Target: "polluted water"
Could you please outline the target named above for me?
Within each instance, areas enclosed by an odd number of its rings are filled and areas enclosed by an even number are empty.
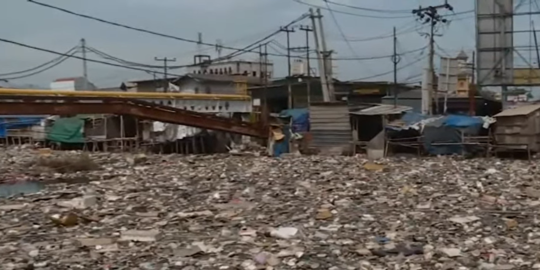
[[[44,189],[44,184],[39,182],[32,181],[28,182],[12,183],[0,184],[0,198],[6,198],[19,195],[24,195],[29,194],[36,193]]]

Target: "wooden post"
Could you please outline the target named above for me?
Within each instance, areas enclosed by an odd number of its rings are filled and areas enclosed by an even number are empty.
[[[204,146],[205,139],[204,141],[205,136],[201,136],[200,140],[200,144],[201,148],[200,147],[200,151],[203,155],[205,152],[205,144]]]
[[[191,137],[191,141],[193,150],[193,154],[197,154],[196,138],[196,136],[192,136],[194,137]]]
[[[124,150],[124,141],[125,135],[124,124],[124,120],[123,115],[120,115],[120,136],[121,136],[120,140],[121,146],[120,146],[122,153]]]
[[[103,148],[104,152],[107,152],[108,150],[108,141],[107,143],[108,135],[108,117],[106,114],[104,117],[104,135],[105,139],[103,143]]]
[[[139,142],[140,138],[139,133],[139,125],[140,123],[138,118],[136,118],[135,120],[136,126],[135,124],[136,128],[136,133],[135,137],[136,135],[135,146],[137,150],[139,147]]]

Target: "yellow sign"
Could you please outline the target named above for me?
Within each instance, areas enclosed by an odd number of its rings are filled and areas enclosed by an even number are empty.
[[[524,68],[514,68],[514,75],[513,73],[514,80],[514,84],[517,85],[536,85],[540,86],[540,69]]]
[[[364,95],[376,94],[380,94],[380,90],[378,89],[357,89],[353,90],[354,93]]]

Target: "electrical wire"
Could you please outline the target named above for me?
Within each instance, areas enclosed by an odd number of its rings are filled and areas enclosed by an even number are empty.
[[[440,51],[445,55],[441,57],[451,57],[451,54],[446,51],[448,50],[446,50],[439,45],[436,41],[434,41],[436,48],[440,50]]]
[[[366,18],[383,19],[395,19],[410,18],[413,16],[412,11],[411,9],[410,14],[412,15],[406,16],[377,16],[361,14],[344,11],[338,10],[333,10],[334,12],[353,16]],[[324,10],[328,10],[328,7],[321,6],[312,4],[311,3],[307,3],[301,0],[292,0],[295,2],[315,8],[319,8]],[[475,11],[473,10],[468,10],[466,11],[454,13],[452,13],[456,15],[472,13]],[[449,16],[447,15],[443,15],[442,17]],[[327,0],[323,0],[323,1],[328,2]]]
[[[0,78],[2,80],[9,80],[7,81],[25,78],[29,77],[42,73],[51,69],[61,64],[67,60],[76,53],[79,52],[76,50],[72,52],[67,54],[62,55],[60,60],[53,64],[43,69],[35,71],[31,73],[19,76],[11,77],[4,77]]]
[[[229,55],[219,58],[219,60],[213,60],[217,61],[241,55],[237,53],[259,53],[254,50],[248,48],[255,46],[251,44],[243,48],[238,48],[203,42],[196,40],[161,33],[141,28],[129,26],[127,25],[115,22],[76,12],[63,8],[47,4],[33,0],[28,0],[28,2],[48,8],[56,10],[65,13],[91,20],[115,26],[131,30],[149,34],[162,37],[176,40],[191,43],[215,47],[219,46],[221,48],[236,51]],[[304,14],[299,17],[286,25],[288,26],[297,23],[303,20],[309,16],[308,14]],[[277,31],[262,39],[261,40],[263,41],[276,34],[281,31]],[[273,56],[286,57],[286,55],[276,54]]]
[[[326,0],[325,2],[326,4],[329,9],[329,11],[330,15],[343,39],[346,43],[348,47],[352,54],[358,58],[359,58],[356,52],[347,38],[335,15],[331,8],[330,7],[328,2]]]
[[[0,38],[0,42],[11,44],[35,50],[45,52],[62,56],[66,56],[69,58],[73,58],[81,60],[85,60],[89,62],[100,64],[128,69],[139,71],[155,73],[156,74],[165,75],[164,72],[155,71],[141,68],[128,66],[97,60],[86,58],[81,57],[74,55],[69,55],[51,50],[30,45],[6,39]],[[168,75],[180,76],[182,75],[168,73]],[[194,66],[192,65],[186,65],[185,67]]]
[[[393,55],[385,55],[381,56],[363,57],[357,57],[359,58],[354,57],[344,58],[332,58],[332,60],[372,60],[388,58],[392,56]],[[420,48],[404,52],[399,55],[401,55],[408,54],[420,51],[422,51],[428,47],[426,46]],[[318,58],[314,58],[312,59],[316,59]]]
[[[418,58],[415,60],[409,63],[408,64],[397,68],[397,72],[398,71],[410,66],[423,60],[427,57],[424,53],[427,46],[426,46],[421,49],[422,50]],[[385,72],[378,74],[369,76],[356,79],[350,81],[358,81],[375,78],[383,76],[390,74],[394,72],[394,70],[392,70],[390,71]],[[400,56],[404,54],[399,54]]]
[[[229,44],[231,46],[247,40],[251,40],[251,38],[256,38],[262,35],[266,35],[275,31],[274,28],[265,31],[261,31],[244,36],[240,38],[235,39],[231,41],[226,41],[225,43]],[[194,54],[198,54],[204,52],[206,52],[212,49],[216,49],[220,48],[224,45],[222,44],[216,44],[216,46],[214,47],[209,47],[199,50],[200,49],[192,50],[188,51],[184,53],[179,54],[181,55],[187,55],[191,56]]]
[[[348,4],[340,3],[333,1],[327,0],[323,0],[324,2],[332,4],[338,6],[354,9],[365,11],[373,12],[386,13],[411,13],[411,10],[392,10],[380,9],[366,8],[358,6],[356,6]]]
[[[412,13],[408,16],[377,16],[361,14],[331,9],[327,7],[307,3],[301,0],[292,0],[295,2],[315,8],[317,8],[329,11],[330,10],[334,11],[334,12],[353,16],[366,18],[383,19],[395,19],[406,18],[410,18],[412,17]]]
[[[43,3],[33,0],[27,0],[30,2],[45,7],[76,16],[112,25],[119,27],[154,35],[186,42],[210,46],[216,46],[216,44],[204,43],[199,43],[199,41],[189,39],[156,32],[140,28],[130,26],[110,21],[87,15],[78,13],[62,8]],[[257,45],[273,36],[281,31],[275,31],[275,32],[261,39],[256,42],[245,47],[243,49],[226,46],[220,46],[224,49],[235,50],[232,54],[213,60],[214,61],[219,61],[238,56],[238,53],[258,53],[257,48],[249,49],[250,48]],[[334,58],[333,60],[339,61],[342,60],[370,60],[386,58],[390,56],[376,56],[372,57],[363,57],[357,58],[353,57],[345,58]],[[287,24],[286,26],[290,26],[299,22],[308,17],[308,14],[304,14]],[[267,55],[282,57],[288,57],[284,54],[270,53]],[[192,65],[183,65],[180,67],[196,66],[198,65],[190,64]],[[305,58],[302,56],[291,56],[295,58]],[[317,59],[316,57],[311,59]]]
[[[389,71],[374,75],[365,77],[352,80],[350,81],[360,81],[364,80],[371,79],[391,74],[395,71],[393,70],[391,70]],[[414,64],[419,62],[425,59],[427,57],[425,56],[421,58],[420,58],[409,64]],[[398,71],[410,66],[407,65],[407,66],[398,67],[397,70]]]
[[[89,51],[94,53],[105,59],[114,61],[121,64],[131,66],[136,66],[150,68],[164,68],[161,66],[155,65],[151,65],[139,63],[123,59],[113,56],[104,52],[91,47],[87,47]],[[275,31],[261,39],[258,40],[245,47],[247,48],[254,46],[258,44],[279,33],[279,31]],[[234,57],[235,56],[231,54],[226,56],[217,58],[212,60],[212,62],[216,62]],[[187,67],[184,65],[172,65],[167,68],[171,69],[175,69]]]
[[[18,71],[13,72],[5,73],[0,74],[0,76],[7,76],[21,74],[34,71],[35,70],[37,70],[43,67],[45,67],[62,59],[65,56],[58,56],[58,57],[39,65],[29,69]],[[69,54],[75,50],[79,49],[79,45],[75,46],[63,54]]]
[[[154,65],[150,65],[139,63],[134,62],[122,59],[111,55],[101,51],[87,45],[86,49],[91,52],[99,56],[104,59],[109,60],[128,66],[133,66],[149,68],[163,68],[163,66]]]
[[[401,60],[402,65],[408,66],[412,66],[415,62],[417,60],[415,57],[411,58],[409,58],[409,54],[405,55],[400,55],[402,62]],[[396,42],[397,51],[403,51],[403,46],[400,41],[399,38]],[[415,76],[409,74],[409,76],[405,79],[404,80],[406,81],[411,80],[409,79]],[[418,56],[422,56],[424,52],[423,52]],[[420,73],[420,77],[422,74],[423,73]],[[404,79],[399,79],[402,80]]]
[[[326,6],[327,6],[332,19],[342,37],[351,53],[357,58],[359,58],[358,54],[356,52],[351,44],[347,38],[344,31],[343,30],[329,4],[326,0],[325,2]],[[367,68],[367,70],[371,72],[370,67],[366,65],[362,65]],[[361,64],[363,63],[359,60],[357,61]]]
[[[364,38],[348,38],[349,42],[362,42],[378,40],[393,38],[394,35],[392,31],[387,34],[382,35]],[[406,34],[413,33],[417,31],[419,26],[418,27],[417,21],[413,21],[413,25],[404,28],[400,31],[396,31],[396,36],[400,36]]]

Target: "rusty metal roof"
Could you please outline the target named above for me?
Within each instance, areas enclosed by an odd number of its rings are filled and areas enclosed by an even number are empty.
[[[494,116],[495,118],[500,117],[522,116],[525,116],[531,114],[531,113],[540,109],[540,104],[534,104],[532,105],[527,105],[505,110],[498,114]]]
[[[388,115],[401,114],[407,111],[413,110],[412,109],[412,107],[406,106],[399,106],[401,105],[396,106],[387,104],[382,104],[378,105],[363,109],[358,111],[352,112],[349,114],[360,115]]]

